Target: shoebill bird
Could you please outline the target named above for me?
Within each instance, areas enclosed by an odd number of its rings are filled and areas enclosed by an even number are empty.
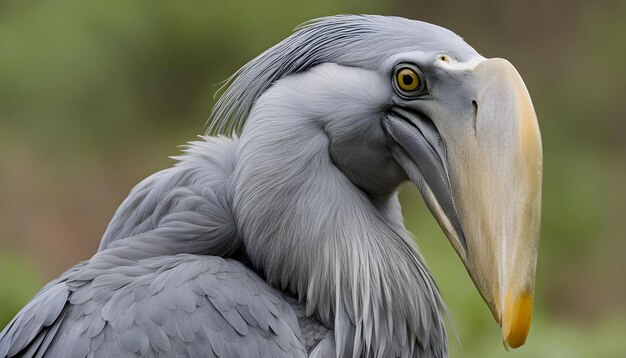
[[[414,182],[502,330],[502,339],[510,348],[524,345],[530,326],[539,229],[542,168],[542,147],[537,120],[527,89],[515,68],[507,60],[483,57],[453,32],[431,24],[395,17],[342,15],[313,20],[235,72],[212,114],[211,133],[223,133],[190,143],[175,166],[152,175],[136,186],[114,215],[96,254],[49,283],[18,313],[0,335],[0,356],[93,357],[98,356],[297,357],[446,357],[445,305],[410,233],[404,227],[397,192],[401,182]]]

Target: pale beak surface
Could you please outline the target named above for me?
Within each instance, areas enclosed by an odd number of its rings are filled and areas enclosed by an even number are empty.
[[[448,108],[444,99],[438,105],[442,108],[430,111],[393,110],[385,122],[385,128],[389,135],[399,146],[394,155],[412,181],[419,187],[426,202],[462,260],[478,290],[502,328],[502,338],[506,345],[515,348],[524,344],[530,328],[541,209],[542,147],[538,123],[529,94],[518,72],[507,60],[489,59],[483,61],[470,71],[466,71],[461,75],[463,86]]]

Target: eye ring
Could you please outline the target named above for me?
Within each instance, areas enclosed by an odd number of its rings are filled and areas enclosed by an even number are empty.
[[[396,90],[402,97],[415,97],[423,94],[426,87],[423,74],[416,66],[404,63],[397,66],[394,71],[393,82]]]

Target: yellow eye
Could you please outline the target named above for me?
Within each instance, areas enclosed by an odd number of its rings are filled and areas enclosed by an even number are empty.
[[[420,80],[417,74],[413,69],[409,68],[403,68],[398,71],[396,77],[397,83],[399,88],[403,91],[411,92],[417,89],[420,85]]]

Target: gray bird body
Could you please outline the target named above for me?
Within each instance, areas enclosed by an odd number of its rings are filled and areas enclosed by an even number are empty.
[[[12,355],[22,351],[44,353],[51,356],[80,357],[102,354],[106,356],[140,355],[211,356],[307,356],[326,335],[324,327],[333,327],[334,301],[328,301],[336,285],[346,285],[336,281],[335,272],[318,272],[317,284],[308,283],[318,295],[309,297],[309,303],[319,308],[308,308],[327,321],[325,326],[316,317],[307,322],[302,314],[306,308],[259,278],[258,272],[234,260],[220,257],[234,257],[246,262],[231,207],[237,181],[233,174],[237,164],[234,154],[240,149],[242,139],[206,137],[204,141],[192,143],[175,167],[159,172],[140,183],[118,209],[104,236],[99,252],[89,260],[79,264],[48,285],[20,312],[3,333],[1,354]],[[434,286],[415,253],[407,233],[406,240],[398,240],[400,252],[423,270],[426,295],[417,284],[408,303],[426,305],[413,310],[427,309],[425,338],[431,335],[439,350],[445,348],[445,333],[437,314]],[[380,309],[364,319],[364,339],[373,340],[373,327],[393,323],[392,307],[404,309],[397,294],[407,283],[397,282],[403,287],[389,287],[388,277],[372,284],[384,302],[370,302],[370,309]],[[349,315],[366,313],[353,311],[358,307],[350,290],[363,294],[365,282],[352,282],[342,300],[341,339],[352,341],[356,332]],[[276,264],[284,267],[283,275],[300,269],[297,262],[316,257],[305,252],[293,252],[285,257],[269,256],[269,261],[282,260]],[[316,226],[302,229],[322,240],[328,234],[323,228],[329,224],[326,217],[338,216],[343,208],[328,207],[320,221],[299,224]],[[342,270],[351,269],[352,256],[361,253],[319,246],[328,251],[328,258]],[[393,228],[404,233],[396,197],[383,211],[394,220]],[[302,194],[314,194],[302,200],[336,200],[341,205],[347,198],[333,198],[334,193],[303,190]],[[332,230],[348,230],[352,239],[361,241],[366,237],[364,232],[346,221],[347,227]],[[273,278],[270,282],[291,292],[297,283]],[[368,256],[369,266],[392,264],[401,257],[381,260]],[[329,339],[333,344],[320,345],[316,354],[323,348],[334,352],[336,345],[330,329]],[[402,336],[389,337],[387,344],[390,350]],[[268,211],[278,215],[286,215],[265,202]],[[304,337],[321,330],[323,335],[311,340]],[[293,237],[300,229],[285,232],[285,239]],[[356,278],[371,279],[361,273],[349,273]],[[385,274],[385,268],[380,268],[381,272],[373,271],[376,275]],[[298,315],[305,331],[300,330]],[[312,299],[322,301],[314,305]]]
[[[116,212],[103,237],[98,252],[44,287],[0,334],[0,357],[20,355],[76,357],[95,356],[185,356],[252,357],[309,356],[446,357],[447,339],[442,317],[445,307],[412,237],[404,227],[397,194],[398,185],[414,175],[401,167],[379,120],[393,99],[386,72],[397,53],[414,53],[417,57],[446,52],[465,64],[481,57],[452,32],[433,25],[404,19],[372,16],[337,16],[310,23],[239,70],[214,110],[212,128],[227,133],[238,130],[240,135],[205,137],[189,145],[174,167],[158,172],[137,185]]]

